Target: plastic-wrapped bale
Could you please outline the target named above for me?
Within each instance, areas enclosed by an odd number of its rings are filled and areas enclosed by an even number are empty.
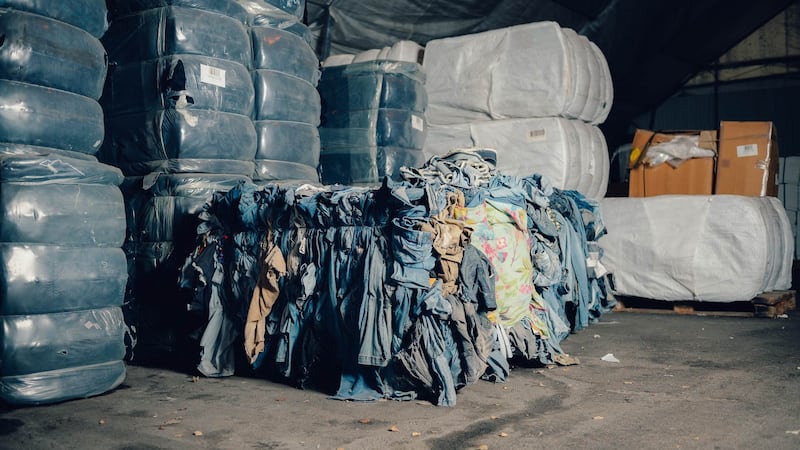
[[[86,31],[63,22],[36,14],[0,8],[0,35],[4,36],[0,50],[0,79],[10,80],[67,91],[97,100],[101,95],[107,68],[106,53],[99,40]]]
[[[318,181],[317,168],[320,157],[320,140],[319,131],[316,126],[306,123],[275,120],[263,120],[255,122],[258,135],[258,151],[255,157],[255,180],[299,180]]]
[[[455,148],[491,148],[497,151],[497,169],[504,173],[522,177],[536,173],[546,176],[558,189],[577,190],[589,198],[599,199],[604,197],[607,189],[610,166],[606,141],[599,127],[577,120],[554,117],[546,118],[506,119],[447,125],[430,125],[424,147],[426,156],[445,155]]]
[[[456,37],[432,40],[426,44],[424,61],[429,99],[428,120],[435,124],[449,124],[492,119],[561,116],[580,119],[595,124],[603,123],[610,110],[613,98],[613,91],[607,61],[595,45],[571,31],[565,31],[556,22],[537,22]]]
[[[771,197],[752,197],[725,195],[705,196],[670,196],[638,198],[606,198],[601,203],[608,234],[598,241],[604,252],[603,263],[613,275],[615,292],[620,295],[670,301],[696,301],[719,302],[747,301],[764,292],[790,288],[794,242],[791,227],[786,212],[778,199]]]
[[[19,82],[0,79],[0,141],[12,144],[49,147],[94,155],[102,144],[105,133],[103,126],[103,111],[98,102],[88,97],[60,90]]]
[[[278,28],[270,26],[260,25],[251,27],[251,35],[253,51],[253,69],[264,69],[277,71],[300,78],[316,86],[320,79],[319,61],[313,49],[303,35],[297,33],[297,31],[308,28],[301,24],[296,24],[294,28]]]
[[[108,27],[106,0],[82,0],[60,1],[32,0],[0,0],[0,7],[14,9],[56,19],[84,30],[88,32],[98,39],[104,34]]]
[[[13,404],[36,404],[57,402],[104,393],[118,386],[125,379],[125,326],[121,309],[127,277],[127,267],[122,249],[126,220],[122,195],[118,186],[122,181],[122,173],[117,169],[97,162],[94,158],[77,159],[55,154],[14,154],[0,157],[0,202],[3,212],[0,230],[0,261],[2,268],[0,314],[0,399]]]
[[[248,116],[209,110],[193,109],[162,109],[107,118],[106,124],[108,135],[99,154],[101,160],[121,168],[126,175],[144,175],[152,172],[185,173],[197,172],[250,175],[253,171],[257,139],[252,120]]]
[[[252,52],[246,28],[241,21],[220,13],[193,8],[175,6],[152,9],[121,17],[114,21],[102,40],[108,52],[110,64],[124,64],[136,61],[143,61],[170,55],[199,55],[234,61],[250,68],[252,57]]]
[[[180,292],[177,282],[178,272],[186,257],[196,245],[197,227],[200,221],[198,215],[215,192],[225,192],[240,183],[250,181],[249,177],[242,175],[220,175],[196,173],[160,174],[144,177],[128,177],[122,185],[129,217],[127,255],[130,265],[132,283],[129,287],[133,323],[138,331],[138,340],[132,361],[145,361],[149,359],[158,359],[168,355],[179,355],[178,349],[185,344],[190,330],[187,321],[187,297]]]
[[[236,19],[243,23],[247,23],[248,19],[248,12],[238,0],[107,0],[110,16],[115,19],[136,13],[152,9],[171,6],[186,7],[209,11],[228,16]]]
[[[376,183],[384,176],[397,177],[401,165],[420,165],[425,159],[422,150],[426,138],[425,109],[427,105],[427,96],[425,92],[425,76],[420,65],[412,62],[379,60],[362,62],[324,68],[319,86],[323,107],[320,134],[322,149],[320,159],[322,177],[324,183]]]
[[[373,184],[379,182],[385,175],[397,180],[401,166],[418,167],[426,161],[424,151],[397,146],[378,145],[377,136],[373,128],[360,129],[350,128],[320,128],[320,139],[324,143],[320,159],[321,177],[323,182],[327,184],[337,183],[344,184]]]
[[[251,175],[254,169],[253,161],[256,151],[256,133],[252,121],[254,90],[249,70],[252,57],[247,30],[241,21],[217,12],[177,6],[152,9],[125,16],[114,23],[104,39],[112,62],[102,101],[106,111],[106,128],[108,135],[100,152],[100,160],[121,168],[126,175],[144,175],[151,172],[200,172]]]
[[[248,69],[244,65],[228,60],[197,55],[171,55],[151,60],[119,65],[109,72],[101,102],[106,115],[113,117],[126,114],[163,109],[195,109],[219,111],[249,116],[253,113],[254,97],[253,82]]]
[[[319,77],[319,62],[308,40],[306,26],[293,19],[272,14],[259,16],[258,24],[250,29],[254,50],[255,124],[258,140],[253,179],[261,181],[282,180],[304,180],[314,182],[320,181],[317,171],[320,153],[320,141],[318,128],[321,111],[321,100],[316,88]]]

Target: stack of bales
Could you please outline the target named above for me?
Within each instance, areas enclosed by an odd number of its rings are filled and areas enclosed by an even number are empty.
[[[246,24],[248,12],[235,0],[110,0],[109,5],[112,23],[103,40],[109,54],[109,74],[102,100],[106,115],[106,140],[100,153],[101,159],[121,168],[126,177],[123,189],[129,216],[127,249],[132,268],[130,323],[137,327],[140,360],[174,354],[179,351],[190,330],[186,308],[187,302],[177,285],[177,276],[184,259],[194,247],[198,213],[212,192],[226,190],[253,174],[257,137],[253,122],[254,89],[250,71],[252,52]]]
[[[125,326],[121,309],[127,278],[127,267],[122,246],[125,235],[125,210],[119,186],[123,179],[119,169],[99,163],[94,156],[104,139],[103,112],[98,102],[107,72],[106,54],[99,40],[107,28],[104,0],[76,0],[68,2],[46,2],[27,0],[4,0],[0,2],[0,35],[4,36],[0,52],[0,204],[0,326],[0,399],[10,403],[25,404],[51,403],[103,393],[119,385],[125,379]]]

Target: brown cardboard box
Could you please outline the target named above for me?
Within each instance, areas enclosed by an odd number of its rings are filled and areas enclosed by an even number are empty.
[[[754,196],[777,196],[778,188],[778,182],[777,177],[779,160],[776,130],[772,122],[741,122],[723,121],[720,125],[720,144],[718,168],[715,190],[715,194],[730,194]]]
[[[651,167],[642,163],[649,147],[656,144],[671,141],[676,135],[700,135],[698,146],[716,151],[716,130],[681,131],[657,133],[653,131],[637,129],[632,145],[629,179],[629,197],[646,197],[671,194],[691,194],[708,195],[712,194],[714,183],[715,158],[692,158],[682,163],[676,168],[666,163]]]

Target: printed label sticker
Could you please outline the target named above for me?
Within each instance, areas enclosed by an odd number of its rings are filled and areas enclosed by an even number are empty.
[[[200,80],[201,82],[213,85],[224,88],[226,87],[226,70],[206,65],[201,63],[200,67],[201,69]]]

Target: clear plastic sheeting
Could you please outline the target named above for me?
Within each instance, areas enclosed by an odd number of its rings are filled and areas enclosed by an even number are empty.
[[[607,145],[601,130],[597,127],[578,120],[555,117],[542,118],[491,120],[449,125],[429,125],[424,148],[426,156],[444,155],[457,148],[491,148],[497,151],[497,169],[504,173],[521,177],[535,173],[545,175],[558,189],[577,190],[589,198],[599,199],[604,197],[607,189],[610,167]]]
[[[98,102],[88,97],[60,90],[19,82],[0,79],[0,141],[12,144],[21,144],[55,148],[91,154],[96,154],[104,139],[103,112]]]
[[[0,78],[64,90],[92,98],[96,100],[100,98],[107,69],[106,51],[98,39],[85,31],[60,21],[35,14],[0,8],[0,33],[3,37],[0,43]]]
[[[0,303],[0,315],[19,315],[74,311],[122,305],[127,278],[127,265],[124,252],[119,248],[89,247],[72,247],[40,245],[0,244],[0,293],[3,299]]]
[[[709,196],[662,196],[639,198],[609,198],[602,200],[603,213],[609,234],[599,241],[604,253],[603,264],[613,273],[615,293],[622,295],[669,301],[683,301],[687,300],[717,302],[748,301],[762,292],[787,289],[791,286],[791,272],[794,241],[786,212],[778,199],[771,197],[752,197],[725,195]]]
[[[273,70],[259,70],[253,71],[253,82],[255,89],[255,120],[274,120],[309,123],[315,127],[320,124],[321,104],[320,96],[314,85],[300,78],[281,72]]]
[[[252,114],[254,102],[254,93],[253,84],[249,70],[242,64],[227,60],[197,55],[172,55],[152,60],[118,65],[109,73],[102,102],[106,116],[115,116],[130,113],[168,108],[179,109],[203,109],[240,114],[248,116]]]
[[[134,61],[143,61],[169,55],[192,54],[212,57],[234,61],[249,67],[252,59],[252,51],[245,26],[238,20],[225,15],[199,9],[182,7],[166,7],[144,11],[115,20],[102,40],[108,52],[110,63],[128,63]]]
[[[313,49],[305,39],[288,29],[282,29],[265,26],[252,26],[251,31],[253,50],[253,68],[274,70],[301,78],[316,86],[320,78],[319,65],[319,60]]]
[[[107,0],[110,14],[113,18],[118,18],[135,13],[157,8],[173,6],[192,8],[214,12],[235,18],[243,23],[247,23],[247,12],[238,0]]]
[[[190,172],[192,167],[202,171],[217,173],[231,173],[248,175],[252,172],[257,140],[252,120],[248,116],[208,110],[187,110],[165,109],[108,118],[107,123],[108,136],[98,157],[103,161],[121,168],[126,175],[144,175],[155,171],[170,172],[175,171]]]
[[[561,116],[580,119],[593,124],[603,123],[612,105],[613,90],[607,63],[601,52],[587,40],[570,31],[565,31],[555,22],[536,22],[468,35],[429,41],[426,46],[423,64],[427,75],[426,85],[429,97],[428,120],[433,124],[450,124],[481,120]]]
[[[99,395],[118,387],[124,380],[126,376],[126,367],[124,362],[120,360],[87,366],[76,367],[16,376],[6,376],[0,377],[0,398],[11,404],[26,405],[35,405],[55,403],[80,398],[84,398]]]
[[[33,145],[8,143],[6,142],[0,142],[0,154],[7,156],[26,156],[37,155],[41,156],[48,155],[52,155],[56,157],[65,157],[87,161],[97,162],[97,158],[93,155],[79,152]]]
[[[73,158],[56,154],[47,154],[43,155],[0,155],[0,179],[3,183],[14,182],[19,182],[43,184],[68,183],[97,184],[118,186],[124,180],[118,168],[102,164],[98,164],[96,160],[86,160]]]
[[[248,12],[251,18],[251,22],[258,23],[260,19],[266,16],[275,16],[278,11],[290,15],[296,19],[302,19],[305,11],[306,0],[237,0]]]
[[[5,7],[37,14],[59,20],[87,31],[98,39],[104,34],[108,27],[106,0],[75,0],[65,1],[43,0],[0,0],[0,7]]]
[[[0,359],[4,362],[0,372],[5,376],[21,375],[60,369],[67,367],[76,367],[101,363],[122,359],[125,353],[123,338],[124,334],[124,321],[119,306],[82,311],[14,316],[0,316],[0,328],[3,332],[0,336]]]

